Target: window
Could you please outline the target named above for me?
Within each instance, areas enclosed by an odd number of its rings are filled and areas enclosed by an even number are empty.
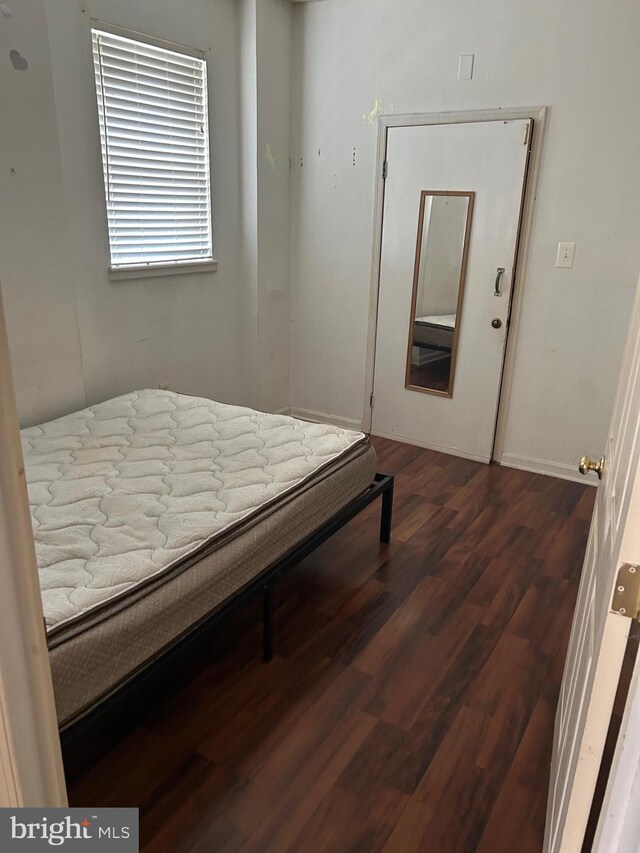
[[[146,41],[99,27],[92,29],[93,52],[108,222],[111,270],[150,270],[165,267],[177,272],[189,265],[212,262],[211,208],[206,61],[202,53],[184,48],[167,48],[152,40]]]

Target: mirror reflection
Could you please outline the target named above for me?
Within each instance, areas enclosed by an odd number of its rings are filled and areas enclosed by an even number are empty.
[[[463,299],[465,271],[474,195],[474,192],[426,191],[421,193],[410,327],[405,388],[448,396],[452,396],[457,346]]]

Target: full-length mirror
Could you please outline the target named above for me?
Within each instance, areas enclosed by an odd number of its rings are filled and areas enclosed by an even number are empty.
[[[452,397],[456,358],[464,293],[465,273],[474,197],[474,192],[425,190],[421,192],[409,333],[405,388]]]

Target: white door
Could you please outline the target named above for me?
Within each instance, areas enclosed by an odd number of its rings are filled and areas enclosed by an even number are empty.
[[[530,120],[497,121],[389,128],[387,140],[385,192],[377,328],[372,426],[372,433],[487,462],[491,460],[503,362],[524,183],[529,150]]]
[[[624,574],[627,579],[616,585],[617,572],[626,564],[640,564],[640,300],[637,296],[613,411],[602,476],[599,486],[579,591],[557,712],[544,849],[550,853],[580,853],[610,718],[631,619],[611,609],[620,606],[620,585],[629,587],[637,572]]]

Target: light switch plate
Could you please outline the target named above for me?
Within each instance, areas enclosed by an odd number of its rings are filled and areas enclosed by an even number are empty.
[[[459,56],[458,81],[467,81],[472,80],[473,74],[475,54],[471,53],[472,54],[463,54]]]
[[[556,261],[556,268],[571,268],[574,266],[574,262],[576,246],[576,242],[559,242]]]

